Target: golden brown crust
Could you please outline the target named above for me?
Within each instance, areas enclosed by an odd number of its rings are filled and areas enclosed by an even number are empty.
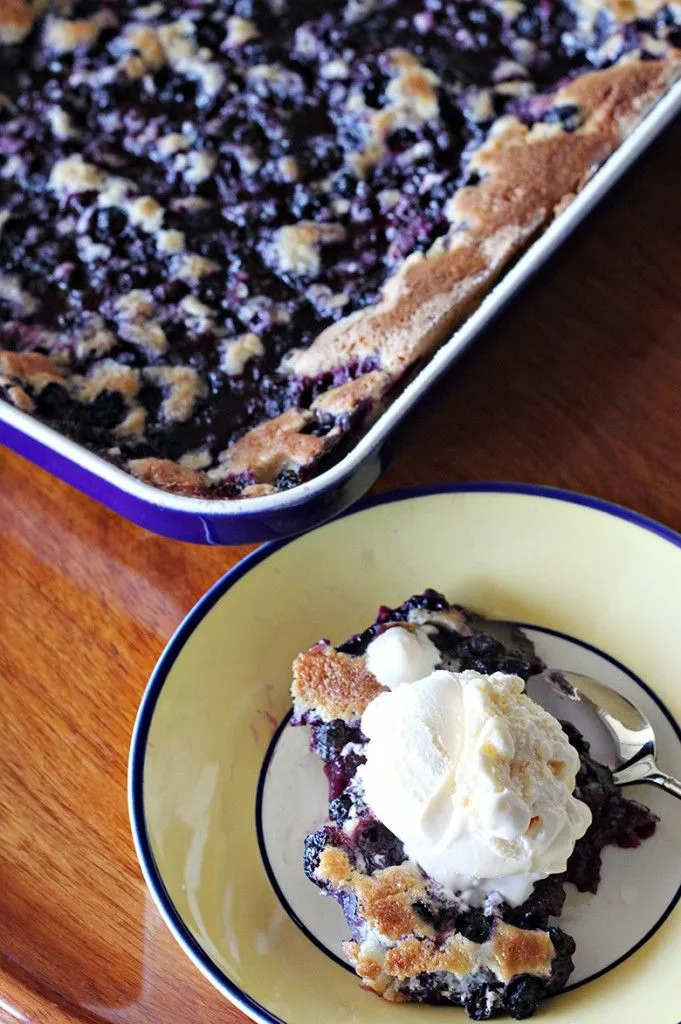
[[[268,484],[252,484],[247,486],[240,492],[240,497],[248,498],[265,496],[278,493],[278,489],[272,485]]]
[[[399,865],[387,868],[370,875],[364,875],[357,872],[353,874],[353,888],[358,900],[361,917],[373,928],[388,940],[397,940],[408,934],[424,937],[433,934],[432,926],[423,920],[413,908],[413,904],[426,896],[423,877],[414,866]]]
[[[481,183],[459,189],[449,204],[452,228],[445,244],[439,239],[428,253],[412,255],[384,288],[382,301],[375,307],[353,314],[323,331],[307,349],[290,352],[281,367],[287,372],[314,377],[349,362],[373,359],[390,375],[398,376],[415,360],[429,353],[461,322],[511,258],[553,218],[567,198],[575,195],[681,70],[681,55],[675,53],[667,59],[653,62],[631,61],[608,70],[585,74],[555,95],[554,107],[576,102],[583,110],[583,123],[578,131],[568,132],[558,125],[527,127],[513,118],[505,118],[470,162],[472,167],[485,175]]]
[[[400,982],[423,973],[449,972],[460,980],[483,969],[491,970],[501,982],[507,983],[514,977],[525,974],[546,978],[550,976],[555,949],[548,933],[544,931],[525,930],[498,921],[487,943],[476,943],[455,932],[442,943],[437,943],[428,938],[407,937],[388,948],[381,964],[374,956],[363,954],[357,944],[346,943],[344,949],[351,959],[359,976],[365,981],[367,987],[376,988],[376,982],[385,998],[387,991],[394,990],[394,981]]]
[[[13,378],[0,373],[0,390],[14,406],[22,411],[29,413],[34,410],[35,404],[25,389]]]
[[[359,946],[356,942],[348,941],[343,944],[344,949],[354,964],[356,972],[360,978],[369,980],[373,982],[377,982],[382,970],[381,965],[375,960],[369,957],[363,957]]]
[[[576,194],[595,170],[614,150],[651,102],[669,82],[672,69],[667,62],[637,62],[582,76],[555,95],[554,107],[576,104],[582,110],[584,121],[578,130],[568,133],[558,126],[541,123],[529,128],[513,118],[508,118],[472,158],[471,167],[485,176],[481,185],[460,189],[450,204],[452,220],[467,225],[475,231],[498,231],[511,222],[522,228],[550,220],[565,197]],[[675,71],[681,70],[681,58]]]
[[[381,399],[391,383],[391,377],[387,373],[380,371],[373,371],[325,392],[315,399],[311,405],[311,410],[318,413],[324,413],[336,417],[352,414],[358,407],[366,403],[376,403]]]
[[[292,694],[297,715],[313,710],[325,721],[340,719],[346,721],[355,721],[360,718],[368,703],[384,689],[367,669],[364,657],[355,657],[336,651],[330,644],[320,643],[298,656],[293,663]]]
[[[328,846],[321,853],[318,867],[315,873],[320,880],[329,883],[336,889],[350,882],[353,872],[352,867],[346,853],[339,848]]]
[[[589,21],[594,21],[598,14],[605,8],[618,20],[624,23],[633,21],[638,18],[645,19],[652,19],[666,4],[668,0],[580,0],[575,6],[582,19]]]
[[[218,466],[194,478],[185,478],[186,468],[168,460],[136,461],[127,468],[156,486],[190,495],[205,493],[234,477],[246,498],[275,493],[279,473],[315,467],[346,434],[347,418],[361,410],[365,425],[384,408],[386,396],[412,367],[431,354],[477,305],[508,264],[561,212],[681,71],[681,51],[673,50],[661,60],[645,60],[629,52],[615,67],[582,75],[554,95],[552,106],[576,105],[582,120],[576,131],[544,120],[530,127],[511,117],[500,119],[468,164],[480,181],[455,191],[446,207],[451,229],[426,252],[412,254],[384,286],[380,303],[344,318],[322,332],[308,348],[290,351],[279,368],[285,373],[328,383],[328,375],[342,367],[367,365],[375,368],[319,395],[308,409],[294,409],[255,427],[218,456]],[[403,118],[429,119],[437,113],[437,76],[406,50],[389,51],[392,70],[387,103],[371,121],[375,145],[382,146],[387,132]],[[202,382],[191,378],[187,369],[154,367],[146,376],[167,391],[160,415],[180,423],[190,418],[205,389]],[[62,53],[92,42],[112,15],[106,13],[82,20],[50,16],[45,21],[43,43]],[[304,223],[287,227],[279,240],[290,263],[318,258],[318,244],[340,240],[341,225]],[[21,40],[46,5],[44,0],[0,0],[0,43]],[[621,21],[653,16],[665,0],[580,0],[577,8],[586,22],[605,6]],[[50,380],[46,376],[30,379],[5,371],[17,381],[3,393],[20,408],[32,411],[32,394]],[[166,340],[158,324],[123,324],[119,329],[128,342],[165,347]],[[163,50],[158,29],[139,25],[134,29],[136,46],[154,68]],[[143,435],[147,418],[141,406],[131,406],[118,434]],[[218,265],[195,254],[185,254],[180,277],[191,272],[197,277]],[[138,196],[133,205],[152,223],[161,208],[150,197]],[[337,420],[323,437],[311,432],[317,420]]]
[[[89,18],[77,19],[69,19],[54,17],[48,17],[43,34],[43,40],[47,48],[57,53],[69,53],[78,49],[92,46],[98,38],[108,19],[97,15]]]
[[[409,367],[428,355],[467,317],[511,260],[564,209],[681,70],[681,54],[677,52],[660,61],[631,60],[607,70],[585,74],[555,94],[553,107],[574,103],[582,109],[583,122],[576,132],[541,123],[529,128],[512,117],[498,122],[489,139],[472,158],[470,167],[482,176],[480,183],[459,189],[449,202],[450,233],[424,254],[413,254],[384,286],[381,303],[344,318],[321,333],[307,349],[291,351],[279,367],[286,373],[315,378],[349,364],[370,361],[380,368],[318,396],[310,410],[294,409],[252,429],[221,456],[221,465],[208,475],[212,483],[247,472],[256,482],[272,485],[280,471],[314,464],[342,435],[336,427],[323,438],[301,433],[316,413],[344,417],[362,405],[378,410],[384,395]],[[639,0],[639,6],[647,7],[653,0]],[[623,0],[611,0],[612,6],[622,6]]]
[[[329,446],[332,432],[324,437],[302,433],[304,428],[314,422],[314,415],[307,410],[294,408],[271,420],[265,422],[250,430],[233,445],[221,454],[219,468],[211,473],[211,479],[218,480],[246,473],[252,474],[259,483],[272,483],[279,473],[288,469],[296,470],[317,459]]]
[[[132,473],[144,482],[171,492],[189,495],[199,495],[205,491],[205,479],[202,473],[184,467],[169,460],[149,457],[137,460],[131,460],[128,464]]]
[[[64,384],[64,379],[62,373],[54,361],[47,356],[39,353],[0,351],[0,372],[12,378],[20,384],[28,386],[32,391],[38,393],[50,383]]]
[[[453,931],[444,941],[437,941],[433,928],[413,907],[426,897],[425,880],[414,864],[409,862],[366,875],[353,868],[343,849],[326,847],[314,875],[334,890],[349,892],[357,899],[358,915],[371,928],[374,939],[365,950],[356,942],[345,942],[344,947],[364,985],[391,1001],[403,1001],[398,984],[423,973],[448,972],[460,980],[483,970],[490,970],[504,984],[522,973],[544,978],[550,977],[555,948],[548,933],[540,930],[525,930],[500,921],[496,922],[487,941],[478,944]]]
[[[13,44],[19,42],[27,35],[45,3],[31,3],[26,0],[0,0],[0,44]]]
[[[336,889],[350,889],[357,897],[360,915],[368,924],[388,940],[396,940],[408,935],[423,937],[434,936],[433,928],[413,908],[413,904],[425,897],[424,877],[412,863],[389,867],[367,875],[354,870],[345,851],[336,847],[326,847],[322,852],[315,876]]]
[[[208,481],[213,484],[245,473],[255,480],[245,486],[240,497],[253,498],[278,493],[274,481],[280,472],[290,469],[296,470],[317,460],[336,440],[338,431],[334,428],[322,437],[301,432],[315,421],[315,412],[336,417],[350,415],[359,407],[376,405],[391,383],[391,378],[380,370],[345,383],[322,394],[312,405],[310,410],[294,408],[250,430],[230,448],[221,453],[219,466],[200,478],[204,489]],[[146,481],[178,493],[195,494],[198,480],[188,478],[186,488],[182,485],[182,475],[177,473],[177,464],[169,460],[155,459],[153,471],[142,469]],[[169,370],[150,370],[148,376],[172,373],[191,373],[179,367]],[[139,466],[148,460],[132,460],[128,466],[136,475],[141,476]],[[192,403],[185,402],[186,418],[191,412],[198,389],[194,387],[191,393]],[[173,485],[161,483],[164,479]]]
[[[495,927],[492,943],[492,950],[496,962],[494,970],[500,980],[506,982],[518,974],[531,974],[548,977],[551,970],[551,962],[555,954],[554,946],[547,931],[520,929],[500,921]]]
[[[416,976],[421,973],[431,973],[437,971],[446,971],[454,974],[461,979],[477,967],[475,950],[468,950],[475,945],[460,935],[452,935],[439,948],[431,941],[421,941],[414,936],[404,940],[388,951],[383,970],[400,980]]]
[[[446,252],[439,244],[424,255],[418,254],[408,258],[400,271],[383,287],[384,298],[378,306],[354,314],[324,330],[307,350],[294,350],[285,360],[281,368],[286,372],[313,377],[329,372],[346,363],[375,359],[391,377],[397,378],[416,360],[432,350],[452,328],[456,317],[471,309],[481,295],[493,272],[507,261],[528,236],[509,228],[483,248],[478,241],[470,241],[462,235]]]

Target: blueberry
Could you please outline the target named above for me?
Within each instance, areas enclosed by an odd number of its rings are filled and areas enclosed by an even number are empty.
[[[50,383],[38,395],[36,401],[38,412],[43,416],[67,422],[73,420],[75,404],[64,387],[55,383]]]
[[[120,393],[103,389],[92,403],[83,406],[79,416],[81,423],[88,427],[97,429],[110,430],[117,426],[122,421],[126,414],[126,406]]]
[[[363,856],[368,874],[369,873],[402,863],[405,858],[403,844],[389,829],[380,822],[371,819],[367,824],[360,824],[355,832],[353,838],[357,848]]]
[[[490,989],[487,984],[483,983],[469,989],[465,998],[464,1006],[469,1017],[475,1021],[483,1021],[491,1019],[495,1013],[495,1009],[493,1001],[489,997]]]
[[[489,939],[493,926],[495,922],[494,918],[485,916],[481,910],[471,910],[466,916],[459,920],[458,925],[458,929],[464,937],[473,942],[480,943],[484,943]]]
[[[413,910],[426,922],[437,931],[440,927],[440,923],[442,916],[442,912],[440,908],[431,903],[426,903],[425,901],[419,900],[412,904]]]
[[[533,11],[524,13],[517,18],[514,24],[515,31],[523,38],[533,41],[538,41],[542,38],[544,26],[543,20],[539,11]]]
[[[241,146],[248,146],[260,152],[262,152],[266,146],[266,138],[258,124],[254,123],[242,123],[234,130],[233,137],[233,141]]]
[[[468,12],[467,17],[468,22],[477,27],[486,28],[491,31],[498,25],[498,16],[492,11],[484,7],[471,6]]]
[[[359,183],[355,177],[347,172],[343,172],[335,176],[333,183],[333,188],[334,194],[341,198],[351,198],[355,193]]]
[[[343,793],[329,804],[329,817],[337,826],[342,827],[348,818],[351,811],[354,805],[354,799],[347,793]]]
[[[506,657],[499,660],[498,671],[511,675],[517,675],[525,679],[529,673],[529,667],[527,662],[523,659],[515,657]]]
[[[531,1017],[537,1009],[543,993],[544,983],[539,979],[529,975],[521,975],[512,979],[506,987],[503,994],[504,1007],[514,1019],[525,1019]]]
[[[215,51],[219,50],[225,36],[225,31],[224,26],[213,22],[209,22],[204,19],[199,22],[198,34],[198,40],[201,46],[205,46]]]
[[[307,425],[300,433],[321,437],[327,436],[334,426],[334,419],[330,419],[325,421],[315,421]]]
[[[127,219],[123,213],[115,207],[108,207],[96,211],[91,220],[91,231],[94,237],[100,241],[110,242],[112,236],[116,237],[122,233],[127,227]]]
[[[306,876],[312,881],[316,881],[314,877],[314,873],[319,865],[320,858],[323,851],[329,844],[327,831],[322,829],[305,837],[304,843],[303,864]]]
[[[556,952],[551,967],[551,976],[545,988],[544,995],[560,991],[566,984],[574,966],[572,958],[576,948],[574,940],[560,928],[552,927],[548,931]]]
[[[303,862],[304,869],[308,878],[318,884],[318,880],[313,876],[319,865],[322,853],[328,847],[344,847],[345,843],[342,835],[335,827],[326,826],[313,833],[308,835],[304,841]],[[347,851],[350,860],[354,863],[354,859],[351,849]]]
[[[319,756],[321,760],[327,762],[337,758],[345,745],[357,739],[358,731],[348,726],[342,720],[338,719],[327,723],[312,726],[312,733],[311,748]]]
[[[493,637],[486,634],[479,634],[470,638],[468,642],[468,648],[472,653],[481,657],[497,657],[504,652],[503,645]]]
[[[364,762],[364,757],[353,749],[345,756],[340,756],[325,763],[324,768],[329,786],[329,799],[334,800],[345,791],[353,779],[360,764]]]
[[[185,297],[188,292],[188,287],[185,282],[178,280],[164,281],[155,287],[153,292],[154,296],[159,302],[171,304],[177,304]]]
[[[572,132],[578,129],[582,125],[584,118],[581,108],[574,104],[564,104],[550,108],[544,116],[545,123],[560,123],[566,132]]]
[[[148,413],[151,420],[155,420],[158,416],[163,399],[163,394],[161,389],[151,384],[145,384],[140,390],[138,397],[141,404]]]
[[[450,607],[444,595],[431,588],[427,588],[422,594],[413,596],[397,610],[405,613],[411,610],[423,609],[429,611],[436,611],[445,610]],[[406,613],[405,615],[398,617],[406,617]]]
[[[280,471],[275,480],[275,486],[280,490],[285,490],[297,486],[301,481],[300,475],[297,471],[290,469]]]
[[[573,955],[576,949],[576,944],[573,938],[561,929],[556,927],[549,928],[549,934],[555,949],[557,956],[565,957],[569,957]]]

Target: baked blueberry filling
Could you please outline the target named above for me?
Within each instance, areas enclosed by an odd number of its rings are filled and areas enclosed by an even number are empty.
[[[632,50],[654,58],[678,39],[677,7],[663,7],[653,20],[633,20],[622,29],[606,11],[590,22],[575,3],[508,4],[473,0],[397,0],[275,4],[239,0],[139,5],[76,0],[71,19],[50,17],[21,43],[1,48],[0,97],[0,350],[48,355],[59,369],[56,381],[8,368],[0,384],[4,396],[15,401],[17,379],[26,393],[22,406],[116,461],[161,457],[204,471],[251,428],[293,409],[307,410],[323,392],[373,370],[372,362],[345,360],[335,372],[309,376],[282,371],[282,358],[292,349],[306,348],[327,326],[379,300],[382,286],[411,253],[426,251],[448,232],[447,202],[459,186],[476,181],[466,167],[497,119],[510,112],[529,124],[545,121],[572,133],[582,124],[579,106],[551,107],[554,88],[589,69],[608,67]],[[361,402],[348,412],[313,407],[307,432],[334,443],[360,427],[369,407]],[[324,464],[324,444],[271,480],[277,488],[291,487]],[[216,473],[206,488],[216,496],[236,494],[253,479],[248,473]]]
[[[391,999],[462,1005],[473,1020],[486,1020],[505,1012],[516,1020],[532,1016],[542,999],[564,987],[573,968],[574,940],[554,923],[562,911],[568,882],[582,892],[596,892],[600,881],[602,850],[608,844],[633,849],[654,833],[658,819],[647,807],[622,795],[609,769],[592,759],[588,744],[571,723],[560,723],[580,759],[574,795],[588,805],[593,819],[585,834],[577,840],[564,872],[537,880],[529,897],[517,907],[501,898],[470,907],[462,895],[448,891],[409,861],[401,841],[374,815],[364,800],[363,783],[356,770],[365,760],[366,740],[350,710],[344,718],[329,719],[328,693],[342,671],[356,688],[362,677],[343,660],[334,662],[323,677],[305,677],[304,661],[298,666],[293,698],[306,701],[304,710],[296,706],[293,724],[310,724],[311,747],[322,760],[329,783],[329,822],[305,840],[303,863],[308,878],[342,905],[353,939],[347,950],[365,984]],[[519,632],[504,643],[485,631],[485,620],[447,602],[443,595],[430,589],[395,608],[381,607],[374,624],[336,649],[340,658],[362,659],[368,645],[391,624],[425,625],[441,654],[441,664],[456,670],[472,667],[482,673],[507,672],[526,678],[543,667],[526,637]],[[516,929],[530,940],[550,942],[550,963],[543,968],[508,973],[503,977],[486,965],[481,951],[478,966],[462,974],[461,962],[451,958],[444,969],[441,952],[464,940],[469,962],[474,959],[469,950],[488,950],[505,928]],[[407,914],[392,933],[396,910],[386,914],[381,908],[397,898],[408,903]],[[389,953],[379,969],[375,938],[369,942],[370,952],[366,955],[367,937],[377,929]],[[412,967],[414,946],[430,950],[422,971]],[[396,946],[403,951],[391,978],[386,980],[391,949]],[[389,869],[403,868],[397,885]],[[377,902],[370,903],[371,886],[377,887]],[[351,705],[347,687],[341,687],[346,705]],[[320,698],[318,708],[314,707],[315,686]],[[411,928],[412,936],[406,941],[402,931]]]

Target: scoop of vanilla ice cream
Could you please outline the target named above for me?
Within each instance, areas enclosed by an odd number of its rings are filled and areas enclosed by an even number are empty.
[[[367,803],[377,817],[403,841],[406,854],[434,879],[477,906],[495,892],[514,906],[527,899],[536,880],[564,870],[575,843],[591,823],[589,808],[572,795],[580,760],[557,721],[524,693],[522,679],[499,673],[487,676],[471,671],[456,673],[440,670],[377,696],[365,709],[360,727],[368,739],[365,764],[359,768]]]
[[[411,629],[400,626],[393,626],[377,636],[367,647],[366,658],[367,667],[380,684],[391,689],[405,682],[413,682],[429,674],[437,666],[441,659],[441,653],[422,628]]]

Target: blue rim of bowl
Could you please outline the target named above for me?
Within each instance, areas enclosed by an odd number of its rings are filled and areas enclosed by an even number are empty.
[[[211,983],[245,1013],[261,1024],[293,1024],[273,1014],[236,985],[216,964],[189,930],[175,906],[158,869],[146,827],[143,785],[147,743],[156,705],[166,679],[189,637],[226,592],[258,564],[298,538],[293,537],[266,543],[245,557],[212,586],[190,611],[172,636],[157,663],[142,698],[132,733],[128,777],[128,802],[133,842],[145,881],[167,926],[186,954]],[[625,507],[591,496],[549,486],[507,482],[464,483],[423,486],[401,489],[361,501],[338,517],[344,518],[381,505],[442,494],[513,494],[559,501],[582,506],[630,523],[656,535],[681,549],[681,535],[652,519]],[[626,956],[632,955],[649,937],[649,932]],[[662,921],[666,918],[678,900],[678,895]],[[677,733],[681,737],[677,723],[671,718]],[[656,701],[661,703],[654,693],[649,691]]]

